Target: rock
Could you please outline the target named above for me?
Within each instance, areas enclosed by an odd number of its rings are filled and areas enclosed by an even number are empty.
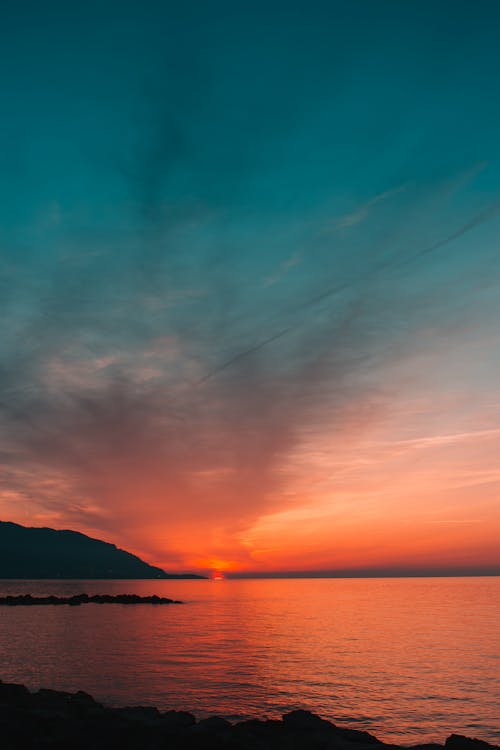
[[[274,747],[280,745],[284,740],[288,740],[286,729],[282,721],[265,719],[267,720],[252,719],[236,723],[234,727],[235,732],[239,741],[243,741],[246,747],[251,747],[260,746],[261,743]]]
[[[11,684],[0,682],[0,703],[11,704],[15,706],[19,705],[23,706],[30,703],[32,699],[32,695],[25,686],[18,684]]]
[[[97,707],[102,708],[102,704],[98,703],[92,696],[87,693],[83,691],[78,691],[75,693],[70,695],[70,705],[74,707],[75,706],[82,708],[93,708]]]
[[[113,711],[114,715],[122,719],[125,719],[129,721],[147,723],[155,723],[161,718],[161,714],[156,707],[142,706],[135,706],[133,707],[114,708]]]
[[[452,734],[446,739],[445,746],[446,750],[495,750],[499,746],[492,745],[484,741],[474,738],[469,738],[465,736],[456,734]]]
[[[155,707],[137,706],[125,708],[106,708],[82,691],[75,693],[43,689],[32,695],[23,685],[7,684],[0,682],[0,746],[6,750],[144,750],[370,750],[375,743],[381,745],[381,750],[405,750],[400,746],[383,744],[367,732],[340,727],[308,711],[293,711],[283,715],[283,720],[253,719],[232,724],[223,718],[215,716],[197,722],[193,714],[182,711],[168,711],[162,714]],[[486,742],[453,734],[446,742],[446,747],[433,744],[415,746],[406,750],[500,750]]]
[[[335,732],[339,737],[352,743],[370,745],[383,744],[378,738],[365,731],[335,726]]]
[[[48,707],[54,707],[67,708],[72,695],[72,693],[43,688],[34,694],[34,698],[37,706]]]
[[[123,604],[127,605],[138,604],[152,604],[156,605],[175,604],[181,604],[182,602],[164,597],[160,597],[156,595],[148,596],[141,596],[133,594],[125,594],[113,595],[105,594],[89,596],[86,594],[81,594],[68,597],[58,597],[53,595],[45,597],[35,597],[29,595],[9,596],[0,597],[0,606],[37,606],[60,605],[79,606],[82,604],[94,603],[99,604]]]
[[[299,730],[320,730],[322,731],[334,729],[335,725],[311,712],[304,710],[295,710],[283,715],[283,721],[286,726],[292,728]]]
[[[187,712],[171,710],[160,714],[161,725],[165,728],[175,730],[189,727],[195,724],[196,720],[193,714]]]
[[[208,731],[223,732],[227,730],[233,728],[229,721],[221,717],[214,716],[201,720],[197,723],[197,727]]]
[[[327,732],[351,743],[370,745],[375,744],[383,744],[377,738],[365,731],[340,727],[306,710],[296,710],[283,715],[283,721],[286,726],[298,731],[321,732]]]

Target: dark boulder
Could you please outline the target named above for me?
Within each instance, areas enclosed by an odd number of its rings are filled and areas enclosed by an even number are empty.
[[[120,750],[371,750],[374,744],[381,745],[382,750],[405,750],[402,746],[384,744],[366,732],[338,726],[308,711],[298,710],[284,714],[283,720],[265,719],[252,719],[232,724],[223,718],[215,716],[197,722],[193,714],[183,711],[168,711],[161,714],[155,707],[137,706],[125,708],[107,708],[82,691],[75,693],[44,689],[32,694],[22,685],[5,684],[0,681],[0,746],[2,750],[110,750]],[[406,750],[500,750],[487,742],[453,734],[447,741],[445,747],[435,744],[414,745]]]
[[[171,710],[160,714],[160,721],[163,728],[170,730],[177,730],[189,727],[195,724],[196,720],[193,714],[187,712]]]
[[[498,746],[492,745],[484,741],[474,738],[469,738],[465,736],[456,734],[452,734],[446,739],[445,746],[446,750],[497,750]]]
[[[134,706],[130,707],[116,708],[112,710],[116,717],[129,721],[147,724],[155,723],[160,719],[161,715],[156,707],[144,706]]]
[[[286,726],[300,732],[316,732],[327,733],[347,742],[366,745],[383,744],[382,742],[372,735],[365,731],[341,727],[310,712],[305,710],[296,710],[283,715],[283,721]]]
[[[379,739],[367,732],[362,730],[358,730],[335,726],[335,733],[344,740],[352,743],[368,745],[383,744]]]
[[[5,704],[17,706],[23,706],[32,702],[32,695],[25,686],[18,684],[14,684],[4,683],[0,681],[0,704]]]
[[[335,726],[335,725],[311,712],[304,710],[295,710],[283,715],[283,721],[286,726],[297,730],[312,731],[325,731],[332,730]]]
[[[208,718],[202,719],[197,723],[197,727],[204,730],[212,732],[224,732],[233,728],[229,721],[221,717],[214,716]]]

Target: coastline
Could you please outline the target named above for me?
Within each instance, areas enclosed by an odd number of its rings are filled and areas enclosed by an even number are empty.
[[[199,720],[191,713],[173,710],[162,712],[151,706],[113,707],[105,706],[83,691],[75,693],[45,689],[31,692],[23,685],[0,681],[0,735],[6,750],[56,750],[69,747],[79,750],[119,747],[124,750],[154,750],[164,748],[188,750],[322,750],[375,750],[374,745],[383,750],[409,749],[418,750],[500,750],[499,746],[474,738],[452,733],[444,743],[402,744],[385,743],[368,732],[337,725],[307,711],[297,710],[284,714],[281,720],[253,719],[232,723],[223,718],[215,716]]]

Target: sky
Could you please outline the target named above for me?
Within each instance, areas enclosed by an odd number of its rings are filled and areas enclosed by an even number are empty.
[[[500,122],[498,28],[500,12],[496,4],[384,0],[218,1],[90,0],[84,2],[4,0],[0,33],[0,81],[3,105],[0,150],[0,520],[78,530],[117,544],[166,569],[235,573],[286,571],[431,571],[500,572],[500,250]]]

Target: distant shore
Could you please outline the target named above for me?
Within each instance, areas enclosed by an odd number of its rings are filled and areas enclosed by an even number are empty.
[[[368,732],[337,725],[307,711],[297,710],[284,714],[281,720],[255,719],[231,723],[220,716],[197,720],[193,714],[183,711],[160,712],[155,707],[141,706],[118,708],[106,707],[84,692],[72,693],[47,689],[31,692],[23,685],[0,681],[0,727],[2,746],[14,750],[28,750],[70,747],[74,750],[103,750],[115,747],[131,750],[160,750],[167,747],[171,750],[329,750],[364,750],[409,748],[416,750],[500,750],[499,746],[457,734],[450,735],[444,744],[434,743],[399,745],[384,743]]]

